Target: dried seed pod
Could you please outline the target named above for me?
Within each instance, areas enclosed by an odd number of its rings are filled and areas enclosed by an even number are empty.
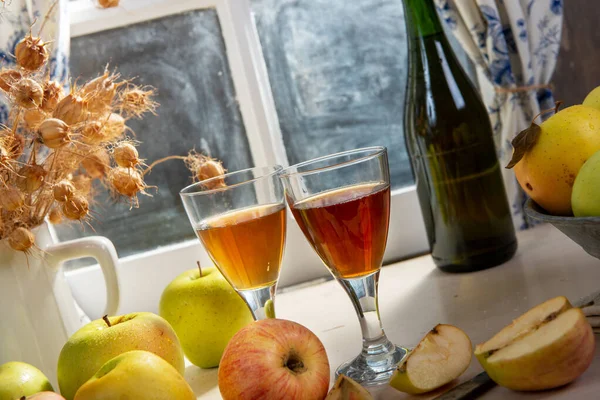
[[[155,91],[151,89],[147,90],[143,90],[142,88],[134,87],[134,88],[125,90],[121,93],[120,100],[120,106],[121,112],[128,116],[141,117],[143,113],[148,112],[154,113],[158,103],[152,100],[152,96]]]
[[[137,150],[134,145],[128,142],[122,142],[117,145],[113,150],[113,157],[116,163],[119,167],[132,168],[140,164],[139,155]]]
[[[42,186],[47,175],[47,171],[40,165],[32,164],[23,166],[17,173],[18,175],[17,183],[17,187],[23,191],[30,194],[36,191]]]
[[[63,215],[67,218],[71,220],[82,220],[88,215],[89,211],[89,204],[87,200],[84,196],[79,194],[75,194],[75,195],[68,199],[63,203],[62,208]]]
[[[43,121],[40,125],[38,129],[39,136],[44,145],[50,148],[55,149],[62,147],[71,141],[70,134],[70,127],[63,121],[56,118],[50,118]]]
[[[76,189],[73,183],[68,180],[64,179],[57,183],[53,187],[53,196],[56,201],[60,202],[64,202],[75,195]]]
[[[91,121],[86,123],[84,127],[80,131],[83,143],[94,145],[99,144],[107,140],[103,130],[104,127],[102,123],[98,121]]]
[[[7,93],[11,91],[13,85],[22,78],[22,74],[16,70],[9,69],[0,71],[0,88]]]
[[[63,87],[59,82],[53,81],[45,81],[43,88],[44,92],[43,99],[41,107],[43,111],[49,112],[53,111],[57,106],[59,102],[63,99],[64,95],[64,91]]]
[[[11,93],[16,104],[19,106],[27,109],[37,107],[42,104],[43,96],[43,89],[36,81],[30,78],[25,78],[13,83]]]
[[[8,237],[8,243],[11,248],[17,251],[26,252],[34,246],[35,241],[35,237],[32,232],[27,229],[23,227],[19,227],[14,230]]]
[[[114,140],[124,135],[126,127],[125,124],[125,119],[121,116],[115,113],[111,113],[106,119],[100,121],[104,121],[103,126],[103,132],[106,139],[104,140],[110,141]]]
[[[119,4],[119,0],[98,0],[98,3],[100,7],[105,8],[117,7]]]
[[[110,110],[117,88],[116,79],[118,79],[118,75],[114,74],[110,74],[106,69],[104,74],[90,81],[83,86],[82,93],[84,94],[88,104],[88,111],[92,113],[104,113]]]
[[[85,119],[87,112],[87,102],[83,98],[76,94],[71,93],[58,102],[52,114],[54,118],[57,118],[63,121],[69,125],[73,125]]]
[[[82,161],[82,165],[85,169],[87,173],[90,177],[100,179],[105,177],[110,168],[110,158],[108,152],[103,148],[99,148],[99,149],[85,156],[85,157]]]
[[[15,48],[15,56],[18,65],[24,69],[30,71],[35,71],[42,67],[48,61],[48,53],[45,47],[47,45],[38,37],[34,37],[29,34],[18,43]]]
[[[46,119],[46,114],[41,110],[37,108],[31,108],[26,110],[24,114],[24,119],[26,127],[31,130],[36,130],[44,119]]]
[[[204,162],[200,163],[195,170],[196,178],[201,181],[217,177],[225,174],[225,170],[221,162],[213,159],[207,158]],[[214,179],[215,184],[224,185],[224,179]]]
[[[15,211],[21,208],[24,204],[24,195],[19,189],[15,187],[10,186],[0,189],[0,207],[7,211]]]
[[[86,196],[89,196],[92,190],[92,178],[87,175],[83,174],[77,174],[72,179],[72,183],[75,187],[78,192]]]
[[[136,169],[130,168],[117,167],[111,170],[109,174],[109,182],[112,188],[118,193],[124,196],[131,198],[135,197],[136,195],[146,187],[140,173]]]
[[[58,208],[54,208],[49,212],[48,217],[48,219],[52,224],[57,225],[61,223],[62,221],[62,215]]]
[[[14,160],[16,160],[23,154],[25,146],[26,141],[24,136],[20,134],[13,134],[9,136],[9,137],[6,143],[6,148],[8,153],[8,157]]]

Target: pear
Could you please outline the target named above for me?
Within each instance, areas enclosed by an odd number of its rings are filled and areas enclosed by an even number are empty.
[[[373,398],[369,392],[358,383],[345,375],[340,375],[337,379],[332,388],[325,399],[326,400],[373,400]]]
[[[580,170],[575,180],[572,195],[572,206],[574,217],[600,217],[600,150],[589,159],[585,163]]]
[[[595,350],[595,341],[592,329],[580,308],[572,308],[566,297],[556,297],[533,308],[506,327],[488,341],[475,347],[475,356],[488,374],[497,384],[514,390],[529,391],[550,389],[570,383],[583,373],[591,364]]]
[[[460,329],[451,325],[439,324],[430,331],[398,366],[391,379],[390,385],[400,391],[411,394],[419,394],[434,390],[446,384],[459,377],[469,367],[472,357],[472,346],[469,337]]]

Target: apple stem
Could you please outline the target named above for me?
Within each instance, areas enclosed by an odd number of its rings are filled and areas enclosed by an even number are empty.
[[[202,268],[200,262],[201,261],[197,261],[197,265],[199,270],[199,277],[201,278],[203,277]]]
[[[109,328],[110,327],[112,326],[108,317],[108,315],[104,315],[102,318]]]
[[[26,396],[22,396],[19,400],[26,400]]]

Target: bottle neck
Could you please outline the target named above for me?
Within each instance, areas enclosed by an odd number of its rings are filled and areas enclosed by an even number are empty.
[[[434,4],[433,0],[404,0],[405,17],[407,25],[407,31],[410,37],[415,38],[429,36],[435,34],[443,33],[442,26]]]

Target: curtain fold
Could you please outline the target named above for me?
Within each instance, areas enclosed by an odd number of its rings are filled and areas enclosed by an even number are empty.
[[[438,11],[444,23],[460,43],[476,67],[482,98],[487,108],[493,128],[498,157],[502,167],[509,163],[512,153],[511,141],[516,134],[527,127],[538,112],[554,107],[554,99],[549,86],[560,48],[563,14],[563,0],[435,0]],[[519,186],[512,171],[503,169],[503,175],[516,229],[527,229],[529,225],[523,213],[523,205],[527,197]]]
[[[35,37],[39,34],[41,25],[45,24],[40,35],[45,42],[52,42],[49,46],[50,55],[48,65],[48,72],[51,78],[68,86],[68,66],[70,39],[68,5],[68,0],[59,0],[55,2],[51,0],[6,0],[0,7],[0,68],[5,67],[11,68],[15,66],[14,54],[17,43],[31,31]],[[0,124],[7,124],[9,108],[7,100],[4,95],[0,92]],[[52,13],[48,13],[53,6]]]

